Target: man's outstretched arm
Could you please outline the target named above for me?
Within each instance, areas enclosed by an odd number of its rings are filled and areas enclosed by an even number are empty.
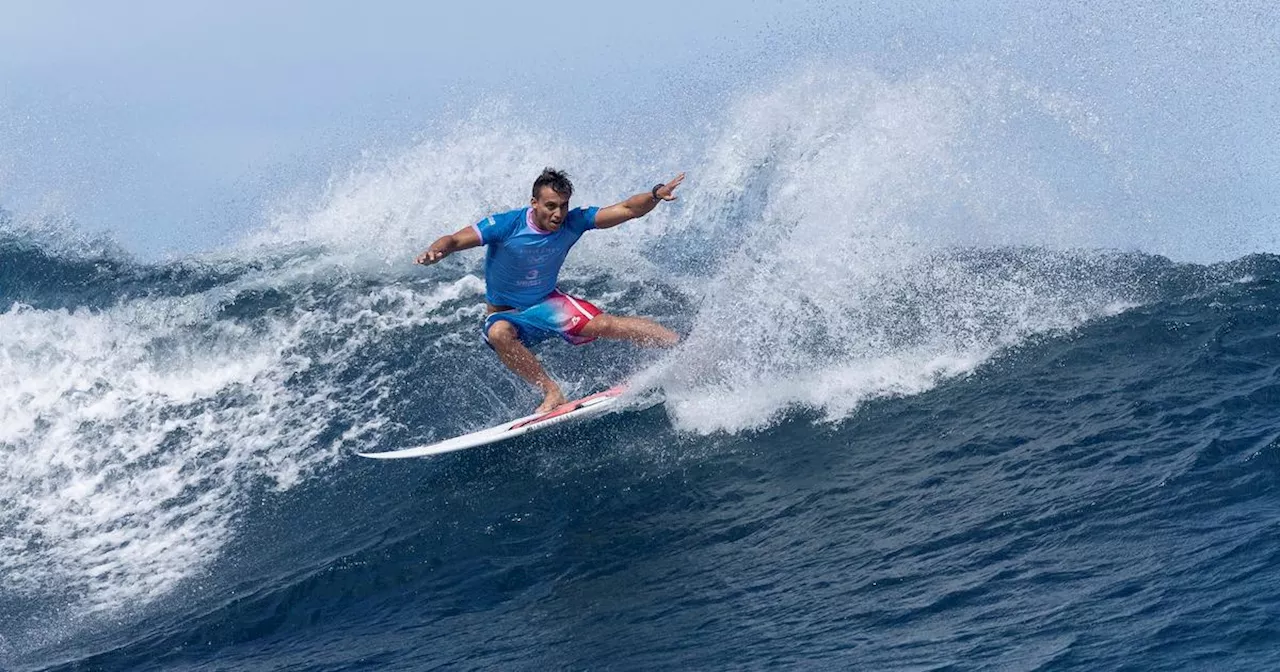
[[[430,265],[457,251],[476,247],[482,244],[481,238],[474,227],[469,226],[449,235],[443,236],[431,244],[429,248],[416,257],[416,263],[424,265]]]
[[[679,186],[685,177],[685,173],[681,173],[665,184],[657,185],[652,191],[634,195],[619,203],[602,208],[596,213],[595,227],[599,229],[610,228],[629,220],[643,216],[653,210],[659,202],[676,200],[674,193],[675,188]]]

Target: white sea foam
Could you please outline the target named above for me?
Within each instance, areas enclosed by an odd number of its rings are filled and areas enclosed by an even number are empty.
[[[348,359],[368,340],[395,329],[464,318],[436,311],[443,302],[478,294],[483,285],[472,275],[423,293],[390,283],[367,293],[349,292],[341,305],[325,309],[305,296],[288,315],[247,324],[216,317],[219,310],[241,291],[272,280],[255,275],[205,293],[176,298],[140,299],[99,311],[38,310],[14,304],[0,318],[0,446],[0,567],[8,590],[34,595],[59,594],[84,617],[145,603],[167,593],[214,562],[231,535],[243,495],[260,484],[285,489],[341,455],[344,442],[357,444],[383,421],[377,414],[346,407],[347,394],[324,376],[328,365]],[[331,418],[348,418],[352,424],[337,440],[317,443]],[[299,372],[318,373],[319,385],[301,389],[287,382]],[[335,347],[325,350],[299,347],[328,337]]]
[[[1071,282],[1106,255],[1075,249],[1114,243],[1126,233],[1097,212],[1096,200],[1055,183],[1058,173],[1027,170],[1019,134],[987,135],[1015,116],[1057,130],[1076,152],[1105,152],[1105,146],[1089,133],[1089,115],[1080,106],[995,73],[939,73],[893,82],[868,74],[815,70],[766,94],[746,99],[734,110],[692,183],[685,226],[717,227],[722,256],[708,259],[717,272],[697,280],[702,296],[692,332],[681,348],[649,374],[665,389],[668,409],[680,428],[700,432],[759,428],[791,406],[816,407],[832,419],[847,417],[865,399],[925,391],[944,378],[970,372],[994,352],[1036,333],[1071,328],[1106,312],[1126,295],[1124,281]],[[955,250],[1018,244],[1008,259],[977,263]]]
[[[525,205],[532,177],[547,165],[571,165],[578,162],[571,147],[554,137],[536,134],[508,118],[489,114],[479,115],[439,138],[429,138],[399,154],[370,154],[346,173],[333,175],[318,203],[279,209],[273,216],[269,226],[245,239],[246,248],[296,243],[324,246],[331,255],[356,252],[390,265],[406,265],[436,237],[453,232],[492,212]]]

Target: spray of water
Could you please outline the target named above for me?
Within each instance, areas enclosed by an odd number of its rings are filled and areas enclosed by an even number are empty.
[[[257,487],[290,488],[385,428],[386,373],[360,373],[352,362],[361,347],[428,324],[446,327],[441,352],[474,346],[482,253],[459,254],[433,269],[415,268],[411,260],[430,240],[496,211],[525,204],[531,179],[547,164],[568,168],[578,182],[578,204],[610,204],[684,168],[690,174],[679,203],[615,230],[587,234],[565,267],[569,281],[603,279],[628,288],[664,287],[683,296],[692,314],[666,317],[689,327],[683,345],[655,358],[640,378],[663,391],[676,428],[697,433],[758,428],[798,405],[845,419],[867,398],[914,393],[971,370],[1000,349],[1047,330],[1067,329],[1126,306],[1134,297],[1114,255],[1096,249],[1131,245],[1130,231],[1114,206],[1126,198],[1123,175],[1115,176],[1086,107],[979,66],[892,80],[866,71],[815,66],[786,81],[742,98],[707,131],[705,144],[638,160],[607,147],[582,147],[496,112],[486,112],[399,154],[372,156],[331,180],[319,201],[275,212],[269,226],[204,262],[241,270],[214,284],[177,295],[143,295],[97,309],[42,310],[18,303],[0,312],[0,380],[0,428],[0,566],[11,594],[48,595],[52,586],[87,613],[110,613],[162,597],[209,565],[234,534],[238,504]],[[243,297],[286,296],[280,308],[240,315]],[[438,385],[465,386],[470,378],[459,375]]]

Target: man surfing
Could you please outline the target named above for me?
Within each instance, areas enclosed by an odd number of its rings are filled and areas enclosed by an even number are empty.
[[[565,173],[547,167],[533,183],[530,206],[492,215],[477,223],[440,238],[416,258],[417,263],[430,266],[454,252],[487,244],[485,267],[487,315],[483,328],[484,339],[508,368],[543,392],[544,399],[535,412],[546,412],[568,401],[528,348],[556,335],[577,346],[599,338],[626,340],[645,346],[671,347],[679,341],[678,334],[647,318],[609,315],[583,299],[563,293],[556,287],[558,274],[568,252],[584,232],[593,229],[606,229],[648,214],[659,202],[677,200],[673,192],[684,179],[684,173],[651,189],[604,208],[594,207],[568,209],[573,187]]]

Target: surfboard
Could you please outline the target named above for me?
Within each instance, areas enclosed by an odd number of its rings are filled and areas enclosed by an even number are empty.
[[[570,421],[584,419],[604,413],[613,406],[627,389],[626,385],[620,385],[601,392],[568,402],[546,412],[527,416],[492,427],[432,444],[390,451],[357,453],[361,457],[377,459],[399,459],[431,456],[495,443]]]

